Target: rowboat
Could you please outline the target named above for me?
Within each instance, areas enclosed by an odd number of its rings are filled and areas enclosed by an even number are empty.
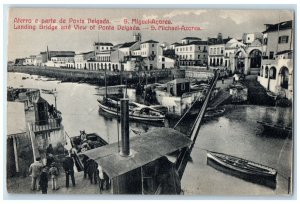
[[[207,110],[205,113],[204,118],[206,119],[220,116],[224,114],[225,110],[225,108],[218,108],[220,109],[215,109]]]
[[[54,91],[53,90],[41,89],[42,93],[47,94],[54,94]]]
[[[129,107],[129,119],[147,122],[164,122],[165,118],[165,115],[161,112],[160,111],[150,107],[143,105],[137,105],[137,103],[130,102]],[[120,116],[120,106],[117,101],[111,100],[112,99],[107,99],[102,101],[98,99],[99,104],[99,108],[105,112],[115,116]]]
[[[96,133],[87,133],[86,135],[85,133],[85,138],[88,142],[91,149],[97,148],[108,144],[107,142]],[[74,136],[70,138],[72,146],[76,148],[77,152],[80,152],[81,150],[81,145],[85,142],[82,139],[81,135],[77,136]]]
[[[287,127],[283,125],[280,125],[267,122],[257,121],[257,123],[263,126],[266,132],[271,133],[271,135],[280,136],[284,137],[287,136],[292,136],[292,129],[291,127]]]
[[[272,188],[276,188],[276,184],[277,170],[267,166],[260,164],[244,159],[229,155],[217,152],[207,151],[207,164],[215,168],[216,169],[221,171],[243,179],[249,181],[260,184],[265,185]]]

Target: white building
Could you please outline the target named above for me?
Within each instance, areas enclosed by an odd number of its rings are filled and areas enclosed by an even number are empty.
[[[158,67],[156,68],[161,69],[167,69],[174,68],[175,66],[176,60],[165,56],[159,55],[158,58]]]
[[[95,58],[95,52],[93,51],[89,51],[91,52],[85,52],[77,54],[74,57],[75,69],[87,69],[87,60],[92,59],[90,58]]]
[[[260,75],[258,78],[259,83],[267,89],[276,94],[287,98],[291,100],[293,99],[293,78],[294,72],[293,67],[293,45],[294,41],[293,38],[294,32],[293,25],[293,21],[287,21],[276,24],[267,24],[266,29],[263,33],[263,50],[262,65],[260,71]]]
[[[149,41],[142,42],[140,46],[141,57],[142,57],[145,63],[144,69],[147,70],[151,70],[158,67],[158,56],[161,55],[162,55],[162,50],[160,46],[159,45],[158,46],[159,42],[152,40],[147,40]]]
[[[208,42],[206,41],[192,41],[186,44],[177,45],[175,48],[175,53],[177,57],[177,61],[179,66],[205,66],[207,65],[208,53]]]

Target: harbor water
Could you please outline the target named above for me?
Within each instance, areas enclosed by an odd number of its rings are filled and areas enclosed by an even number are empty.
[[[267,196],[278,195],[286,195],[288,192],[288,178],[291,174],[292,169],[293,137],[275,137],[265,133],[263,127],[256,122],[259,121],[272,122],[290,127],[292,124],[293,113],[291,108],[266,107],[249,105],[237,106],[227,105],[225,114],[218,118],[204,122],[200,129],[199,135],[192,153],[192,162],[189,162],[182,178],[182,186],[185,195],[217,195],[221,196],[230,195],[263,195]],[[99,108],[97,100],[100,97],[96,95],[96,86],[81,83],[62,83],[59,81],[48,81],[47,78],[18,73],[8,73],[7,86],[44,89],[56,89],[58,93],[56,98],[57,104],[57,109],[61,111],[63,120],[62,123],[69,136],[78,136],[80,130],[84,130],[88,133],[96,133],[109,143],[118,141],[118,128],[121,128],[116,119],[99,113]],[[246,159],[272,167],[278,170],[277,183],[276,189],[273,189],[246,181],[223,173],[207,165],[206,160],[206,150],[225,153]],[[130,122],[130,128],[141,132],[145,132],[155,128],[157,126],[134,122]],[[42,97],[52,104],[56,104],[54,96],[41,93]],[[191,121],[186,121],[181,125],[186,129],[186,124],[191,124]],[[135,136],[134,132],[130,130],[130,136]],[[22,77],[28,77],[24,81]],[[168,124],[172,124],[171,120]]]

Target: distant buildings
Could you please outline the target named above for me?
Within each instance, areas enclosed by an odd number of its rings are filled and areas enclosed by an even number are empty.
[[[220,33],[217,38],[212,38],[208,41],[210,42],[209,47],[209,54],[208,59],[209,63],[209,67],[224,68],[229,70],[233,73],[237,72],[247,74],[252,74],[256,75],[259,71],[259,68],[261,64],[262,47],[261,38],[262,35],[258,33],[243,34],[243,40],[239,40],[232,38],[223,39]]]
[[[178,43],[175,48],[175,53],[177,57],[177,65],[180,66],[207,66],[208,52],[208,43],[207,41],[203,41],[199,38],[190,37],[182,39],[182,44],[178,45]]]
[[[262,50],[263,54],[262,59],[262,64],[258,78],[258,80],[262,86],[269,90],[277,95],[291,99],[293,98],[293,77],[294,73],[293,66],[293,48],[294,36],[293,21],[286,21],[276,24],[266,24],[266,29],[263,33],[263,43]]]

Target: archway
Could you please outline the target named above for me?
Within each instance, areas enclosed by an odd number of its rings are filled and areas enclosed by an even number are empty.
[[[288,89],[289,77],[289,71],[287,67],[282,67],[280,70],[279,74],[280,80],[280,86],[285,89]]]
[[[244,73],[245,69],[245,63],[246,53],[244,51],[240,50],[236,53],[235,57],[236,61],[235,59],[236,64],[235,67],[235,72],[240,73]]]
[[[262,52],[259,50],[257,49],[252,50],[249,54],[250,64],[250,68],[260,68],[261,64],[261,60]]]

